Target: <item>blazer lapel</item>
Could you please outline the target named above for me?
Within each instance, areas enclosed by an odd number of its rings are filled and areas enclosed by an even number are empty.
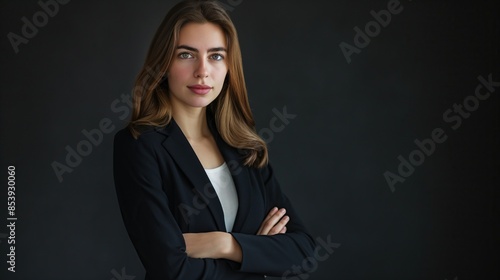
[[[194,186],[193,191],[202,199],[214,218],[218,230],[225,231],[225,226],[223,212],[221,204],[217,196],[210,195],[216,193],[202,165],[188,141],[181,130],[175,122],[173,118],[170,123],[166,127],[157,129],[157,132],[161,133],[167,136],[166,140],[162,144],[186,176]]]
[[[238,196],[238,209],[233,228],[233,232],[242,232],[243,227],[247,218],[251,211],[251,202],[255,200],[253,196],[257,194],[252,189],[250,173],[247,166],[243,164],[244,156],[237,149],[228,145],[222,138],[216,129],[215,124],[209,121],[209,126],[216,141],[219,149],[225,160],[230,170]]]

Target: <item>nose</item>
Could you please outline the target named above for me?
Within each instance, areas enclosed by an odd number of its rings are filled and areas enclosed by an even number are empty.
[[[197,67],[194,73],[195,78],[204,78],[208,77],[208,71],[207,64],[205,60],[201,59],[199,62]]]

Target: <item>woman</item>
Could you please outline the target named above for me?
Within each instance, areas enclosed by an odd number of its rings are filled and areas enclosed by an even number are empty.
[[[146,270],[146,279],[263,279],[265,275],[281,276],[306,272],[298,268],[313,253],[314,243],[286,197],[281,191],[268,160],[266,144],[256,133],[247,95],[243,74],[241,56],[236,30],[225,11],[214,1],[198,1],[182,1],[171,9],[157,31],[150,48],[143,68],[137,78],[133,96],[133,115],[128,127],[115,134],[114,151],[114,177],[117,194],[124,222],[132,242]]]

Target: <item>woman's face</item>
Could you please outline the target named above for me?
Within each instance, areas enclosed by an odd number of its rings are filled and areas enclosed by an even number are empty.
[[[181,28],[178,42],[172,62],[167,74],[171,100],[175,110],[177,106],[202,108],[208,105],[220,94],[228,69],[226,61],[227,51],[226,38],[222,29],[217,25],[210,23],[189,23]]]

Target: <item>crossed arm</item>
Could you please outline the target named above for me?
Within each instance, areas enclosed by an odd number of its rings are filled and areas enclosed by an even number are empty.
[[[123,130],[115,136],[114,149],[114,177],[118,200],[125,226],[150,279],[261,279],[260,275],[280,276],[295,264],[300,264],[304,259],[313,254],[314,242],[299,219],[287,197],[282,193],[270,166],[258,170],[257,179],[262,180],[266,201],[286,210],[286,214],[275,208],[270,211],[263,221],[259,221],[255,215],[251,216],[252,227],[260,225],[255,233],[224,232],[187,233],[183,234],[174,215],[169,207],[169,199],[164,189],[163,175],[164,166],[160,166],[157,157],[158,152],[164,153],[163,136],[153,131],[141,134],[140,138],[135,140],[128,130]],[[165,154],[165,160],[171,160],[169,156]],[[168,162],[163,164],[175,164]]]
[[[214,232],[198,233],[187,233],[183,234],[186,245],[186,252],[189,257],[196,258],[228,259],[237,262],[242,262],[242,251],[240,246],[231,234],[225,232],[213,231]],[[285,215],[287,209],[274,207],[268,214],[262,223],[256,235],[273,235],[286,233],[286,224],[289,222],[290,218]]]

